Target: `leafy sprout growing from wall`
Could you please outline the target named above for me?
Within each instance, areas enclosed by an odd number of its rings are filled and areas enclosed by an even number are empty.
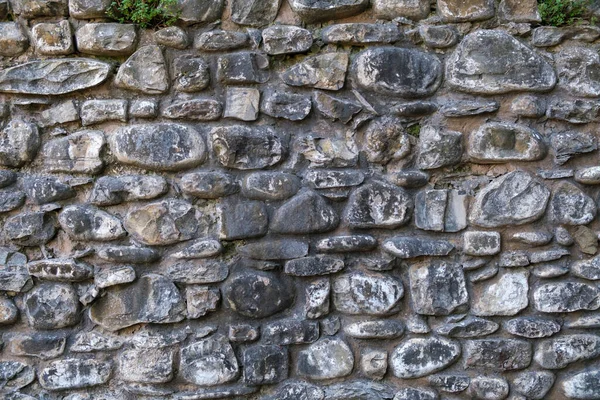
[[[121,23],[132,23],[137,24],[141,29],[169,26],[173,25],[177,20],[180,14],[177,10],[178,0],[113,0],[110,5],[107,11],[107,16]]]

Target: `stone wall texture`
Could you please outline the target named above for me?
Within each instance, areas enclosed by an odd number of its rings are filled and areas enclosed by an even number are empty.
[[[600,118],[600,28],[585,23],[561,28],[542,26],[535,0],[232,0],[179,0],[180,16],[176,26],[145,30],[106,18],[107,0],[0,0],[0,398],[8,400],[226,399],[273,400],[454,400],[600,399],[600,271],[598,205],[600,174],[597,137]]]

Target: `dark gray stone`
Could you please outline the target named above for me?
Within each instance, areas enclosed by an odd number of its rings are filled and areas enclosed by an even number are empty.
[[[386,95],[395,95],[408,98],[421,97],[432,95],[437,89],[441,83],[442,67],[440,62],[435,56],[415,49],[399,48],[378,48],[366,50],[358,54],[353,62],[352,67],[358,85],[362,88]]]
[[[324,380],[344,377],[351,373],[354,365],[354,357],[348,344],[340,339],[332,339],[326,338],[310,345],[305,349],[300,351],[298,355],[297,366],[297,370],[299,375],[315,380]]]
[[[178,0],[176,9],[174,11],[180,21],[181,21],[186,25],[191,25],[199,23],[208,23],[213,22],[221,18],[225,4],[224,0]]]
[[[412,388],[402,388],[395,394],[394,400],[438,400],[438,394],[434,391],[430,389]]]
[[[446,368],[458,360],[461,353],[461,347],[457,342],[442,338],[432,336],[424,338],[412,338],[405,341],[396,347],[390,357],[390,363],[394,376],[402,379],[417,378],[423,377],[442,370]]]
[[[289,307],[293,304],[295,294],[293,289],[287,280],[283,280],[274,273],[264,272],[242,273],[229,279],[224,290],[225,301],[230,308],[241,315],[252,318],[264,318],[273,315],[282,311]]]
[[[105,383],[110,379],[112,371],[112,364],[108,361],[103,361],[90,359],[86,360],[80,359],[64,359],[51,362],[46,368],[42,369],[39,375],[39,380],[41,385],[44,389],[51,390],[81,389],[100,385]]]
[[[344,53],[328,53],[310,57],[291,67],[282,73],[281,78],[287,85],[301,87],[308,87],[333,91],[342,89],[345,82],[345,78],[349,60],[348,54]]]
[[[555,320],[536,317],[520,317],[506,321],[503,326],[506,331],[514,335],[532,339],[547,337],[551,336],[557,333],[561,330],[561,325]]]
[[[117,87],[147,94],[158,94],[165,93],[169,88],[169,82],[165,60],[159,47],[155,45],[147,45],[140,48],[121,65],[115,77],[114,83]]]
[[[413,310],[417,313],[425,315],[448,315],[456,311],[465,310],[468,306],[469,299],[462,267],[458,264],[447,262],[435,262],[425,265],[413,265],[409,270],[411,296],[413,303]]]
[[[481,318],[473,317],[468,317],[458,322],[449,322],[440,326],[435,330],[438,334],[454,338],[473,338],[490,335],[498,330],[499,326],[500,325],[495,322]]]
[[[595,136],[586,133],[574,131],[554,132],[550,137],[550,144],[552,148],[554,156],[554,160],[556,164],[561,165],[567,162],[571,158],[578,155],[592,152],[598,149],[597,140]]]
[[[248,198],[258,200],[284,200],[294,195],[300,188],[300,181],[295,175],[277,172],[257,172],[245,175],[242,186],[242,195]]]
[[[256,345],[251,347],[246,348],[243,355],[244,375],[244,382],[248,384],[255,385],[273,384],[285,380],[288,376],[289,361],[287,348],[275,345]]]
[[[87,205],[72,205],[63,209],[59,215],[58,220],[63,230],[68,234],[71,239],[81,241],[109,241],[118,239],[124,236],[126,232],[123,228],[120,220],[116,217],[108,213],[93,206]]]
[[[327,202],[323,197],[312,191],[307,190],[299,193],[277,209],[273,215],[270,227],[273,232],[291,234],[299,234],[318,233],[330,231],[336,228],[339,223],[339,218],[336,212]]]
[[[472,398],[480,400],[503,400],[508,396],[510,389],[508,382],[503,377],[495,377],[479,376],[472,379],[468,389],[467,394]]]
[[[344,333],[348,336],[358,339],[393,339],[401,336],[404,331],[404,326],[401,321],[391,320],[373,320],[371,321],[362,321],[349,324],[344,326]]]
[[[297,94],[274,91],[269,91],[263,95],[263,97],[260,108],[261,112],[275,118],[280,118],[295,121],[299,121],[305,119],[309,114],[312,108],[312,104],[309,97],[301,94]]]
[[[377,241],[375,237],[368,235],[348,235],[346,236],[333,236],[320,240],[316,245],[317,250],[329,253],[336,253],[359,252],[373,250],[377,245]]]
[[[189,284],[201,284],[216,283],[224,281],[227,277],[229,273],[228,266],[222,262],[211,260],[193,260],[191,261],[177,262],[170,265],[165,272],[165,276],[175,282]]]
[[[20,246],[37,246],[42,245],[50,241],[56,235],[56,219],[49,213],[39,211],[37,212],[28,212],[16,215],[7,219],[4,225],[4,231],[7,238],[12,242]]]
[[[359,14],[367,8],[369,4],[369,0],[338,0],[334,2],[317,2],[310,0],[292,0],[290,3],[292,10],[299,15],[302,20],[307,23],[312,23],[344,18]]]
[[[538,132],[525,126],[514,124],[493,122],[484,124],[475,132],[469,135],[468,154],[471,159],[478,163],[501,163],[513,161],[534,161],[543,159],[547,153],[547,149],[542,137]]]
[[[254,259],[263,260],[283,260],[299,258],[307,255],[309,247],[307,242],[291,239],[269,239],[271,240],[261,242],[249,243],[242,246],[238,249],[240,254]]]
[[[306,298],[304,310],[306,318],[311,319],[317,319],[327,315],[330,310],[330,300],[331,286],[329,281],[326,277],[321,279],[315,280],[306,286],[305,291],[305,298]],[[326,329],[323,329],[325,334]]]
[[[187,34],[185,30],[179,27],[175,26],[170,26],[162,28],[154,33],[154,38],[158,44],[177,49],[182,50],[188,47],[189,43],[189,39]]]
[[[8,212],[16,209],[22,206],[25,202],[26,197],[24,192],[16,190],[10,189],[0,190],[0,213]]]
[[[462,139],[462,133],[454,131],[441,130],[441,128],[432,126],[421,127],[419,139],[419,152],[417,160],[417,164],[418,168],[426,170],[435,169],[458,164],[461,160],[463,152]]]
[[[248,45],[249,39],[248,35],[244,32],[232,31],[227,31],[219,29],[200,33],[196,38],[194,44],[194,48],[201,51],[224,51],[233,50],[246,47]]]
[[[282,346],[293,344],[314,343],[319,337],[319,323],[316,321],[292,320],[284,320],[270,323],[265,325],[262,330],[262,339],[268,344],[272,344]]]
[[[306,172],[304,176],[304,181],[310,186],[315,189],[321,189],[342,188],[356,186],[360,185],[364,180],[364,175],[361,171],[347,170],[317,170],[313,169]]]
[[[442,48],[442,49],[454,46],[458,42],[459,36],[457,29],[453,26],[449,25],[443,25],[439,26],[433,25],[421,25],[419,28],[419,34],[427,46],[434,48]]]
[[[324,29],[321,34],[322,38],[325,43],[336,43],[356,45],[357,44],[386,44],[398,41],[402,35],[400,31],[396,25],[392,23],[380,24],[358,23],[347,23],[343,24],[338,24],[329,26]]]
[[[263,49],[268,55],[289,54],[307,52],[311,47],[313,43],[312,35],[310,31],[299,27],[288,25],[275,25],[262,30]]]
[[[310,161],[310,168],[332,168],[353,167],[357,165],[358,159],[358,150],[355,142],[351,138],[339,137],[331,137],[324,135],[311,133],[298,139],[295,144],[295,150],[299,152],[305,160]]]
[[[228,196],[236,193],[241,189],[233,176],[222,172],[192,172],[183,176],[181,180],[181,187],[184,193],[200,198],[207,199],[215,199]]]
[[[600,290],[594,285],[578,282],[568,282],[560,282],[546,283],[539,286],[533,291],[533,299],[536,310],[547,313],[557,313],[572,312],[582,310],[597,310],[600,306]]]
[[[186,292],[187,314],[188,319],[194,319],[202,317],[211,312],[217,311],[220,303],[220,290],[203,286],[186,286]]]
[[[54,259],[46,259],[28,262],[27,266],[29,274],[43,280],[70,282],[74,282],[86,280],[92,278],[94,274],[93,267],[86,263],[75,261],[77,260],[62,258],[58,258]]]
[[[163,177],[150,175],[124,175],[120,176],[104,176],[97,179],[90,195],[89,200],[92,204],[103,206],[120,204],[124,202],[142,200],[149,200],[165,194],[168,190],[167,182]]]
[[[251,169],[259,169],[274,165],[281,161],[284,157],[285,149],[280,137],[273,130],[266,128],[252,128],[240,125],[235,126],[219,127],[212,130],[210,134],[212,142],[212,149],[218,161],[225,167],[244,170]]]
[[[265,398],[265,400],[298,400],[300,399],[305,400],[324,400],[324,395],[323,390],[317,386],[303,382],[285,382],[276,392],[273,396]]]
[[[533,352],[530,343],[522,340],[504,339],[480,339],[476,340],[469,340],[464,343],[464,364],[465,368],[485,369],[503,371],[517,370],[527,368],[531,362]]]
[[[27,294],[25,301],[26,312],[29,323],[33,328],[40,329],[58,329],[72,326],[78,323],[80,319],[80,308],[77,294],[75,290],[70,284],[58,283],[44,283],[37,286]]]
[[[516,392],[533,400],[542,400],[551,389],[555,381],[555,376],[553,373],[546,371],[526,371],[518,374],[512,383]]]
[[[223,112],[223,106],[219,101],[211,99],[193,99],[174,103],[163,110],[162,115],[169,119],[178,119],[198,121],[211,121],[219,119]]]
[[[285,263],[284,270],[286,274],[294,276],[311,276],[332,274],[341,271],[344,267],[344,261],[339,258],[331,256],[321,256],[312,256],[290,260]]]
[[[394,314],[398,312],[400,307],[400,301],[404,294],[404,289],[401,281],[397,278],[381,274],[354,272],[336,277],[332,284],[333,300],[336,309],[343,314],[358,315],[362,314],[378,316]]]
[[[241,25],[254,26],[258,27],[270,24],[276,18],[281,2],[280,0],[265,1],[255,0],[234,0],[231,4],[231,20],[237,24]]]
[[[420,229],[443,232],[456,232],[466,228],[467,224],[467,196],[455,190],[424,190],[416,194],[415,201],[415,225]]]
[[[134,52],[137,44],[137,35],[135,25],[131,24],[107,23],[88,23],[83,25],[76,31],[75,36],[78,51],[82,53],[101,56],[128,56]]]
[[[8,342],[9,341],[7,350],[14,356],[22,356],[35,357],[44,360],[49,360],[58,357],[64,353],[66,341],[64,335],[44,333],[35,333],[33,334],[24,334],[12,335],[8,337]]]
[[[25,178],[23,182],[23,186],[28,198],[32,200],[37,204],[43,204],[68,199],[75,196],[75,191],[68,185],[52,177],[43,177],[35,176]]]
[[[0,165],[8,167],[20,167],[34,159],[38,151],[41,142],[37,126],[19,119],[12,119],[4,128],[0,133]]]
[[[263,202],[255,201],[241,201],[235,198],[231,198],[223,201],[219,207],[219,210],[221,219],[220,238],[227,240],[236,240],[264,236],[267,232],[269,222],[267,210]]]
[[[192,259],[209,258],[221,254],[223,250],[223,247],[219,241],[212,239],[198,239],[187,246],[180,251],[171,255],[171,257],[181,259]]]
[[[579,361],[592,359],[600,356],[600,336],[588,334],[572,334],[553,339],[546,339],[537,343],[535,355],[535,360],[543,369],[561,369],[567,367],[568,365]]]
[[[160,254],[153,249],[145,247],[127,246],[109,246],[97,250],[96,255],[100,258],[107,261],[118,263],[123,263],[146,264],[156,261],[160,258]]]
[[[595,219],[597,208],[595,201],[575,185],[567,182],[560,182],[557,188],[555,187],[550,204],[550,211],[553,218],[558,224],[575,225],[586,225]]]
[[[358,113],[362,110],[362,106],[356,102],[330,96],[322,92],[315,91],[313,95],[313,99],[316,107],[320,114],[334,120],[332,121],[338,120],[346,124]]]
[[[578,99],[570,100],[553,99],[549,104],[546,112],[546,116],[551,119],[562,121],[565,121],[576,124],[583,124],[600,120],[600,103],[596,101]]]
[[[471,116],[495,112],[500,108],[500,104],[496,101],[472,101],[467,100],[463,101],[456,101],[443,105],[440,111],[445,117],[460,117]]]
[[[404,259],[416,258],[423,256],[444,256],[449,254],[455,247],[449,242],[445,240],[436,240],[432,239],[398,236],[385,240],[382,247],[385,251],[399,258]]]
[[[456,393],[461,392],[467,389],[470,383],[470,378],[466,376],[451,374],[442,374],[438,375],[432,375],[428,377],[428,381],[430,385],[444,392],[452,393]]]
[[[210,80],[209,64],[202,58],[185,55],[176,58],[173,62],[173,68],[174,88],[179,91],[184,92],[195,92],[200,91],[208,87]]]
[[[557,70],[559,78],[559,85],[565,88],[572,94],[576,96],[587,97],[596,97],[600,95],[600,81],[595,72],[600,65],[600,56],[591,49],[580,46],[575,46],[562,49],[557,56]]]
[[[254,84],[265,83],[269,78],[268,68],[269,66],[269,60],[264,54],[253,52],[239,52],[220,56],[217,61],[217,76],[219,81],[225,84]]]

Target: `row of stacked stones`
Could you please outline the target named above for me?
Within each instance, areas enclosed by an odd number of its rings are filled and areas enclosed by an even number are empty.
[[[182,0],[177,26],[148,31],[106,19],[108,0],[0,0],[0,179],[0,332],[0,397],[9,400],[221,399],[284,400],[600,399],[600,303],[597,204],[600,181],[596,132],[600,118],[599,28],[588,24],[562,28],[541,26],[535,0],[489,0],[303,0]]]

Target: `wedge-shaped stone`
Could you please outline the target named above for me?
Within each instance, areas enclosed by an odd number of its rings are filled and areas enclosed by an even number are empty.
[[[117,87],[136,91],[147,94],[159,94],[164,93],[169,89],[169,84],[166,63],[161,50],[158,46],[152,45],[148,45],[140,48],[121,65],[118,71],[114,82]]]
[[[478,163],[501,163],[513,161],[534,161],[543,159],[547,153],[547,149],[542,137],[537,131],[521,125],[506,123],[491,122],[483,125],[475,132],[469,136],[468,153],[469,157],[474,161]]]
[[[65,359],[51,362],[48,367],[44,368],[40,373],[39,378],[40,383],[43,388],[49,390],[56,390],[79,389],[97,386],[106,383],[110,378],[112,370],[112,364],[107,361],[102,361],[90,359],[86,360],[82,359]]]
[[[80,58],[72,59],[55,59],[34,61],[4,69],[0,73],[0,92],[42,95],[60,95],[96,86],[100,84],[106,80],[111,69],[109,64],[97,60]]]
[[[359,14],[367,8],[369,4],[369,0],[341,0],[322,2],[316,2],[312,0],[293,0],[289,2],[292,10],[296,12],[305,23],[312,23],[334,19],[340,19]]]
[[[360,314],[381,316],[393,314],[398,312],[400,307],[400,301],[404,294],[404,289],[401,281],[394,277],[378,274],[356,272],[338,276],[332,283],[333,301],[335,307],[339,312],[352,315],[360,315]]]
[[[469,297],[466,286],[465,279],[462,267],[458,264],[438,261],[425,265],[413,265],[409,270],[411,296],[413,303],[413,310],[417,313],[425,315],[448,315],[456,311],[464,310],[468,307]]]
[[[362,88],[386,95],[395,95],[408,98],[422,97],[432,95],[440,85],[442,78],[442,65],[436,56],[415,49],[399,48],[376,48],[366,50],[358,54],[351,65],[358,84]]]
[[[299,234],[317,233],[330,231],[336,228],[339,223],[339,218],[335,210],[328,204],[327,200],[313,191],[307,190],[286,201],[282,206],[275,211],[271,224],[271,230],[278,233]]]
[[[134,165],[144,168],[161,171],[176,171],[193,167],[198,165],[204,161],[206,153],[206,146],[202,137],[199,132],[192,128],[184,125],[169,123],[161,123],[157,124],[131,125],[120,129],[109,137],[109,147],[119,162]]]
[[[432,336],[424,338],[414,338],[406,340],[396,347],[390,357],[390,364],[394,376],[404,379],[423,377],[442,370],[454,363],[460,357],[461,351],[460,343],[448,339]]]
[[[141,323],[173,323],[183,320],[185,316],[186,306],[176,286],[169,280],[159,275],[151,274],[142,277],[134,283],[129,285],[121,285],[107,289],[104,296],[99,298],[90,309],[90,319],[95,323],[110,331],[115,331]]]
[[[544,213],[550,197],[550,190],[527,173],[522,171],[514,171],[495,179],[477,194],[475,201],[471,207],[470,222],[476,225],[489,228],[513,225],[521,225],[538,220]]]
[[[466,36],[446,63],[446,78],[449,84],[460,90],[472,93],[491,94],[498,94],[516,91],[531,91],[538,92],[551,90],[555,86],[557,79],[554,70],[547,61],[530,48],[505,32],[498,30],[480,30]]]

